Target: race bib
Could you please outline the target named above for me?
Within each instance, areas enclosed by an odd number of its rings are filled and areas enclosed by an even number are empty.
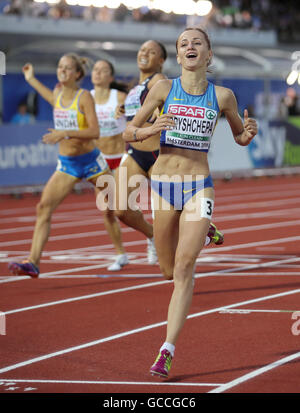
[[[60,130],[79,130],[77,115],[77,111],[75,110],[66,110],[55,108],[54,111],[54,125],[55,129]]]
[[[184,105],[170,104],[168,108],[168,113],[174,114],[173,120],[175,121],[175,126],[170,130],[166,131],[165,140],[167,144],[169,144],[180,147],[203,150],[209,150],[210,142],[214,130],[217,118],[217,113],[215,110],[189,105]]]
[[[125,103],[125,116],[128,117],[133,117],[141,107],[140,98],[141,95],[144,89],[145,89],[145,85],[137,85],[130,91],[126,98]]]

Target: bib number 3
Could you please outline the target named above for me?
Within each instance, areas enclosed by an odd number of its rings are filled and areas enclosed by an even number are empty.
[[[202,198],[201,209],[201,218],[206,218],[211,219],[213,214],[214,205],[214,201],[212,199],[206,198]]]

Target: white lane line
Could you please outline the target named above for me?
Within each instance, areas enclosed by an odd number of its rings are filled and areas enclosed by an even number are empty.
[[[75,351],[84,349],[100,344],[122,338],[131,335],[166,325],[167,321],[160,322],[144,326],[136,329],[130,330],[110,336],[89,342],[50,353],[8,366],[4,367],[0,369],[0,374],[22,367],[46,360],[65,354]],[[297,289],[284,292],[240,302],[196,313],[187,316],[188,319],[192,319],[197,317],[215,313],[225,309],[238,307],[246,305],[253,303],[265,301],[294,294],[300,293],[300,289]]]
[[[223,247],[219,246],[205,249],[205,254],[217,253],[225,251],[231,251],[237,249],[251,248],[252,247],[263,246],[283,243],[287,242],[291,242],[300,240],[300,236],[296,236],[292,237],[282,238],[262,241],[259,241],[242,244],[236,244]],[[135,241],[125,242],[124,245],[125,247],[128,246],[138,245],[146,243],[146,240],[141,240],[139,241]],[[98,250],[105,249],[112,247],[112,244],[108,244],[104,245],[99,245]],[[29,277],[14,277],[11,281],[15,281],[18,279],[25,279]],[[48,275],[61,273],[64,271],[62,271],[56,272],[47,273],[44,275]],[[91,266],[90,270],[91,269],[96,268],[101,268],[96,266]],[[61,254],[65,254],[66,250],[60,252]],[[59,255],[59,252],[55,252],[55,254]],[[76,270],[77,269],[72,269],[71,272]],[[83,269],[89,269],[88,267]],[[69,272],[67,270],[64,272]]]
[[[68,273],[73,273],[81,271],[87,271],[95,269],[107,268],[107,266],[112,262],[110,261],[105,262],[107,263],[86,266],[55,271],[42,274],[39,275],[39,279],[48,278],[53,275],[64,275]],[[0,279],[0,284],[2,283],[6,283],[24,280],[28,280],[31,278],[28,276],[12,276],[10,275],[3,279]],[[141,259],[132,260],[131,259],[130,264],[141,264],[150,266],[150,264],[146,263],[145,262],[145,258],[141,258]]]
[[[33,306],[15,309],[2,313],[6,315],[42,308],[81,300],[94,298],[106,295],[129,291],[137,289],[145,288],[171,283],[174,281],[164,280],[163,278],[162,280],[145,284],[135,285],[130,287],[126,287],[118,289],[112,290],[81,296],[40,304]],[[236,271],[272,266],[276,266],[278,262],[282,263],[284,261],[288,262],[298,260],[300,260],[300,258],[289,258],[286,260],[278,260],[271,262],[262,264],[248,265],[247,266],[234,269],[231,268],[217,271],[195,274],[195,278],[202,278],[221,274],[232,273]],[[66,272],[60,271],[64,274]]]
[[[258,369],[242,376],[227,383],[222,385],[217,388],[210,391],[208,392],[211,393],[221,393],[232,388],[237,386],[253,378],[263,374],[273,369],[283,365],[294,360],[295,360],[300,357],[300,351],[289,356],[285,357],[265,366]]]
[[[287,210],[281,209],[279,209],[274,211],[270,210],[266,212],[241,213],[241,214],[235,213],[237,214],[231,214],[227,215],[217,214],[214,217],[214,221],[220,222],[227,221],[248,220],[252,219],[265,218],[267,219],[273,217],[288,218],[286,219],[290,218],[295,215],[295,217],[299,217],[299,208],[291,208]]]
[[[89,217],[83,221],[79,217],[75,217],[73,212],[71,221],[69,216],[66,222],[54,222],[59,217],[57,213],[53,215],[52,229],[60,228],[75,227],[89,225],[95,225],[95,222],[103,224],[103,219],[100,220],[99,217],[94,216]],[[290,202],[294,204],[298,201],[294,198],[289,200],[271,200],[267,202],[261,203],[253,203],[253,207],[255,207],[260,210],[264,207],[267,207],[269,211],[271,201],[272,208],[277,205],[286,204]],[[4,229],[0,230],[0,235],[5,234],[27,232],[32,232],[35,226],[27,226],[22,226]],[[246,203],[233,204],[222,206],[222,205],[215,209],[218,213],[229,209],[248,209],[252,207],[252,204]],[[272,224],[267,224],[266,229]],[[279,226],[283,226],[282,223],[276,223],[281,225]],[[35,221],[35,217],[33,217],[32,221]],[[300,204],[300,198],[299,201]]]
[[[182,386],[195,387],[193,386],[202,387],[213,387],[222,385],[222,383],[204,383],[182,382],[165,382],[161,381],[153,382],[143,382],[121,381],[105,381],[103,380],[99,381],[77,380],[45,380],[33,379],[29,380],[25,379],[24,380],[20,379],[2,379],[1,377],[0,382],[19,383],[31,383],[54,384],[97,384],[101,385],[105,384],[116,385],[140,385],[163,386]]]
[[[63,213],[60,211],[66,210],[68,213],[68,210],[72,210],[72,214],[74,211],[73,211],[75,208],[75,213],[79,209],[79,205],[80,205],[80,210],[85,209],[88,211],[90,207],[96,206],[95,200],[94,202],[83,201],[79,199],[80,202],[76,203],[72,202],[65,202],[59,206],[59,210],[57,210],[56,214]],[[25,207],[25,209],[23,205],[19,207],[7,209],[4,209],[0,211],[0,216],[3,215],[5,216],[15,214],[19,215],[21,213],[23,217],[26,213],[35,213],[35,206]],[[39,199],[38,197],[36,202],[37,204],[40,198]]]
[[[28,307],[20,308],[12,310],[5,312],[1,313],[7,315],[32,310],[62,304],[89,299],[119,293],[126,292],[138,289],[152,287],[158,285],[162,285],[173,281],[163,280],[162,281],[158,281],[139,285],[135,285],[130,287],[126,287],[113,290],[104,291],[96,293],[60,300],[50,302]]]
[[[274,211],[270,211],[262,213],[238,214],[233,214],[226,216],[225,215],[221,216],[216,215],[213,221],[220,221],[218,222],[229,221],[235,221],[245,219],[268,217],[269,218],[272,216],[284,216],[281,218],[285,218],[285,214],[289,215],[290,213],[289,219],[292,215],[292,211],[297,211],[296,215],[299,216],[299,208],[295,208],[295,209]],[[59,235],[49,237],[48,241],[50,242],[71,239],[80,238],[97,237],[103,234],[107,234],[107,232],[102,230],[97,231],[81,232],[73,234],[69,234]],[[32,240],[31,238],[21,239],[22,240],[8,241],[0,242],[0,247],[9,247],[15,245],[22,245],[31,244]],[[227,230],[230,231],[235,232],[239,230],[239,228]],[[248,230],[251,231],[251,228]],[[277,225],[280,226],[280,224]]]
[[[95,226],[95,224],[99,224],[99,222],[97,222],[94,218],[92,219],[84,220],[80,220],[76,219],[71,221],[59,223],[52,223],[51,228],[51,229],[64,228],[72,227],[73,228],[81,226]],[[24,226],[20,227],[8,228],[1,230],[0,231],[0,235],[7,234],[15,233],[28,232],[32,232],[34,229],[34,225],[30,226]]]
[[[111,274],[104,274],[96,275],[98,274],[90,275],[83,275],[85,274],[79,275],[72,275],[66,276],[68,275],[55,276],[43,277],[46,278],[55,278],[59,279],[64,278],[71,279],[82,278],[86,279],[87,278],[138,278],[142,278],[140,279],[147,278],[158,278],[162,279],[162,274],[158,273],[154,274],[144,274],[146,273],[140,274],[135,274],[137,273],[129,274],[113,274],[109,273]]]
[[[294,220],[292,221],[287,221],[275,222],[264,224],[254,225],[250,226],[240,227],[225,229],[222,228],[222,232],[224,232],[224,234],[235,233],[247,232],[252,231],[259,231],[263,229],[270,229],[283,227],[292,226],[296,226],[300,225],[300,220]]]
[[[248,278],[250,276],[258,276],[261,278],[268,276],[284,276],[288,277],[295,276],[299,276],[300,274],[300,272],[269,272],[263,271],[265,272],[237,272],[233,273],[229,272],[226,273],[226,276],[244,276]],[[215,274],[215,276],[221,276],[224,274]]]
[[[205,251],[206,254],[218,252],[229,251],[237,249],[249,248],[268,245],[279,244],[287,242],[299,241],[300,240],[300,236],[291,236],[293,237],[281,238],[273,239],[261,241],[257,241],[248,243],[240,244],[236,244],[222,247],[222,246],[210,248],[206,250]]]
[[[232,188],[225,188],[225,185],[217,190],[218,202],[222,202],[242,199],[252,199],[257,196],[259,197],[278,196],[279,191],[281,197],[287,197],[300,195],[299,187],[299,183],[272,184],[271,182],[266,185],[256,186],[251,187],[251,192],[249,195],[249,189],[244,187],[244,185],[236,188],[234,190],[235,195],[232,195]],[[59,208],[59,213],[63,210],[68,211],[69,210],[78,209],[78,205],[80,205],[80,209],[87,209],[95,207],[95,201],[84,201],[79,197],[77,203],[72,202],[68,202],[68,198]],[[0,216],[5,215],[19,214],[22,210],[22,214],[35,212],[35,206],[23,208],[22,206],[14,208],[0,210]],[[39,201],[40,197],[36,197],[36,203]]]
[[[292,313],[300,311],[298,310],[277,310],[263,309],[265,310],[259,309],[223,309],[225,310],[221,310],[220,313],[227,314],[241,314],[260,313]]]
[[[291,198],[289,199],[284,198],[277,200],[279,199],[272,200],[272,199],[264,201],[247,202],[235,203],[232,202],[228,205],[220,205],[219,199],[218,202],[218,211],[222,212],[227,210],[246,209],[254,208],[260,210],[263,208],[268,208],[269,210],[271,205],[272,209],[276,206],[291,204],[295,205],[298,203],[300,203],[300,199]]]
[[[294,220],[290,221],[272,222],[271,223],[255,225],[240,227],[230,228],[226,229],[222,228],[222,232],[225,234],[235,233],[240,232],[244,232],[259,231],[263,229],[270,229],[291,226],[296,226],[300,225],[300,220]],[[77,221],[66,223],[52,224],[51,229],[70,227],[74,228],[74,227],[90,225],[95,225],[95,220],[90,220],[88,221],[83,221],[79,222]],[[31,227],[27,227],[11,228],[4,230],[0,230],[0,235],[3,234],[23,232],[32,232],[34,228],[33,226]],[[98,229],[97,235],[107,235],[107,231]],[[122,228],[122,232],[133,232],[134,230],[128,227]]]
[[[275,197],[275,200],[278,199],[278,191],[268,191],[266,190],[262,193],[245,193],[242,195],[229,195],[231,196],[222,195],[221,192],[223,190],[216,190],[217,204],[221,203],[230,202],[231,204],[241,200],[242,201],[246,201],[258,199],[259,201],[263,199]],[[283,199],[288,198],[286,199],[298,197],[300,196],[300,190],[298,189],[296,190],[282,190],[280,191],[280,195]],[[269,199],[270,202],[272,202],[272,199]]]
[[[102,230],[98,229],[100,230],[80,233],[73,233],[49,237],[48,241],[50,242],[71,239],[77,239],[93,237],[98,237],[102,235],[108,235],[107,231]],[[0,247],[7,246],[20,245],[27,244],[31,244],[32,240],[31,238],[27,239],[19,240],[2,242],[0,243]]]
[[[268,184],[264,185],[257,186],[255,185],[251,186],[251,194],[263,195],[270,192],[275,191],[273,193],[278,195],[285,191],[289,191],[296,190],[299,195],[299,183],[292,183],[280,184],[276,183],[276,178],[274,183],[269,182]],[[232,187],[226,188],[223,186],[216,191],[220,196],[224,196],[229,195],[229,201],[232,196],[233,191],[237,196],[241,195],[245,195],[245,196],[249,194],[249,189],[248,185],[241,184],[239,187],[232,189]]]
[[[138,274],[134,273],[130,274],[121,274],[120,275],[116,274],[91,274],[87,275],[83,274],[75,275],[65,275],[49,276],[45,276],[42,278],[53,279],[78,279],[83,278],[81,279],[98,278],[119,278],[117,277],[124,278],[162,278],[162,274],[158,273],[154,274]],[[237,276],[242,276],[246,277],[253,276],[263,278],[269,276],[284,276],[289,277],[296,276],[296,277],[300,276],[300,272],[266,272],[262,272],[238,272],[236,273],[226,272],[226,277],[228,276],[232,277]],[[213,276],[217,276],[221,277],[225,275],[222,273],[218,274],[213,274]]]
[[[153,273],[149,274],[138,274],[134,273],[130,274],[113,274],[87,274],[71,275],[43,276],[43,278],[48,279],[72,279],[107,278],[142,278],[140,279],[147,278],[162,278],[162,274],[158,273],[154,274]],[[258,277],[262,278],[270,276],[283,276],[290,277],[294,276],[296,277],[300,276],[300,272],[266,272],[239,272],[236,273],[226,272],[226,277],[228,276],[232,277],[241,276],[247,277],[251,276]],[[209,275],[222,277],[225,273],[213,273]]]

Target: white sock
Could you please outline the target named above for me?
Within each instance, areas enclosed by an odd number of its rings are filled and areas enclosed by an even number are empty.
[[[171,353],[172,357],[174,357],[175,347],[173,344],[167,342],[163,342],[165,343],[161,346],[160,351],[160,352],[165,349],[169,351]]]
[[[210,238],[207,236],[206,235],[205,246],[209,245],[210,241]]]

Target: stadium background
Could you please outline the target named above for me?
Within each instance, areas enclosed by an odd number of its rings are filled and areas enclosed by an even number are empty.
[[[209,79],[218,84],[232,89],[236,95],[241,116],[245,108],[259,121],[259,134],[248,148],[240,148],[234,143],[226,122],[220,118],[209,155],[212,173],[223,176],[284,173],[295,172],[300,164],[299,99],[294,106],[294,112],[289,112],[283,101],[289,87],[293,89],[298,97],[300,93],[299,77],[294,79],[294,84],[287,85],[287,79],[292,69],[300,70],[299,31],[299,6],[296,2],[264,1],[220,0],[212,2],[212,8],[208,15],[184,14],[184,10],[188,10],[188,1],[184,9],[169,13],[149,7],[155,4],[154,0],[125,2],[115,9],[104,5],[118,6],[119,1],[58,1],[46,2],[27,0],[1,1],[0,2],[0,49],[5,60],[5,71],[0,78],[0,108],[2,124],[0,128],[0,147],[1,191],[6,192],[20,187],[44,184],[56,166],[57,147],[48,147],[40,143],[43,132],[52,125],[52,110],[49,104],[39,97],[25,81],[21,71],[22,66],[28,61],[34,64],[37,77],[52,89],[56,82],[55,68],[60,55],[71,51],[89,57],[93,60],[104,58],[111,60],[115,67],[117,79],[134,83],[137,77],[136,53],[142,42],[151,38],[161,41],[166,45],[168,56],[163,72],[171,78],[179,75],[180,69],[176,62],[175,40],[184,27],[199,25],[206,28],[211,38],[214,54],[212,69]],[[35,119],[34,124],[20,126],[12,123],[13,116],[17,111],[19,102],[25,102]],[[82,83],[82,87],[93,88],[88,75]],[[100,3],[104,7],[81,6]],[[160,2],[166,6],[168,1]]]

